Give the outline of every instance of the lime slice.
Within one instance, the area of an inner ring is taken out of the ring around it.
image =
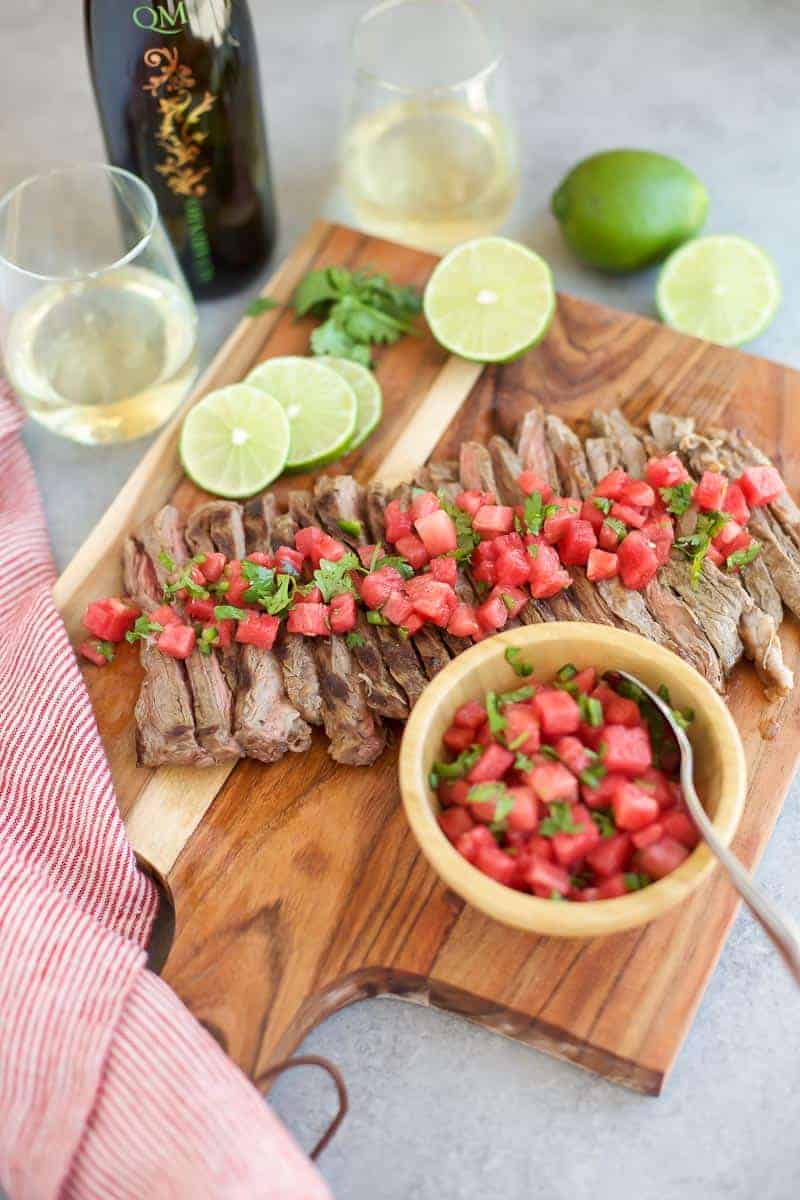
[[[663,266],[657,283],[656,302],[661,318],[673,328],[725,346],[738,346],[759,336],[771,322],[781,299],[780,283],[775,266],[760,248],[743,238],[725,235],[704,237],[692,240],[673,253]]]
[[[266,361],[252,370],[245,382],[270,394],[282,405],[289,419],[290,445],[286,468],[290,470],[302,470],[324,465],[340,456],[348,447],[356,427],[357,401],[352,387],[334,370],[313,359],[301,357],[278,357]]]
[[[179,450],[184,470],[201,489],[230,499],[250,496],[266,487],[284,470],[290,443],[289,422],[282,406],[262,390],[243,384],[236,384],[212,392],[194,406],[185,418],[181,432]]]
[[[455,248],[436,267],[425,289],[424,311],[433,335],[448,351],[478,362],[502,362],[516,358],[538,342],[547,332],[555,307],[555,296],[550,268],[542,258],[524,246],[502,237],[486,237],[467,242]]]
[[[360,364],[348,359],[328,356],[322,356],[319,361],[338,373],[352,388],[356,396],[357,408],[355,432],[347,448],[348,452],[360,446],[374,430],[381,419],[383,407],[381,388],[373,372]]]

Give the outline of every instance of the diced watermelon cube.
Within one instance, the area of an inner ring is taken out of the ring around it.
[[[601,497],[616,500],[620,499],[625,484],[628,483],[630,478],[626,472],[619,468],[615,468],[600,480],[595,489],[595,494]]]
[[[678,867],[687,858],[689,853],[688,849],[673,838],[665,834],[659,841],[637,852],[634,861],[637,868],[645,873],[653,879],[658,879],[662,878]]]
[[[618,573],[618,554],[593,547],[588,556],[587,565],[587,576],[590,581],[597,581],[615,577]]]
[[[563,565],[584,565],[597,544],[595,533],[590,523],[581,519],[576,519],[569,524],[559,543],[559,554]]]
[[[357,621],[357,613],[355,596],[351,593],[343,593],[331,597],[329,619],[331,632],[337,634],[344,634],[354,629]]]
[[[438,784],[437,795],[441,804],[446,807],[453,805],[465,806],[468,802],[469,784],[463,779],[443,780]]]
[[[506,720],[505,738],[507,745],[514,745],[516,749],[529,756],[539,750],[540,742],[540,732],[539,723],[531,704],[526,702],[519,702],[504,706],[503,713]],[[524,736],[524,741],[516,742]]]
[[[501,594],[493,591],[489,596],[476,610],[477,619],[482,629],[486,632],[491,633],[504,627],[509,618],[509,611],[504,602]]]
[[[553,547],[543,543],[527,547],[530,559],[530,587],[533,597],[537,599],[547,599],[572,585],[572,578],[562,565],[557,552]]]
[[[652,764],[652,757],[649,734],[646,728],[640,726],[633,728],[620,725],[607,724],[604,729],[602,740],[606,747],[603,760],[608,772],[634,776],[642,775]]]
[[[641,829],[655,821],[659,814],[659,806],[654,796],[638,787],[631,781],[619,786],[614,795],[612,802],[615,822],[618,828],[632,832]]]
[[[578,776],[591,764],[592,758],[588,750],[578,738],[572,735],[567,735],[556,740],[554,748],[561,761],[574,774]]]
[[[506,607],[509,619],[515,618],[520,612],[528,601],[528,594],[519,588],[504,586],[498,582],[490,595],[490,599],[499,596]]]
[[[410,508],[410,512],[412,523],[416,524],[417,521],[426,516],[439,510],[441,506],[438,498],[433,492],[425,491],[415,493],[411,501]]]
[[[571,682],[579,691],[588,694],[596,687],[597,673],[595,667],[587,667],[577,673]]]
[[[221,577],[226,562],[225,555],[219,552],[206,552],[201,568],[204,579],[206,583],[217,582]],[[271,565],[271,557],[270,563],[265,565]]]
[[[446,627],[457,602],[453,589],[446,584],[438,582],[429,575],[423,575],[407,580],[405,584],[405,594],[410,601],[414,612],[425,620],[443,628]]]
[[[689,475],[679,458],[674,453],[664,457],[650,459],[646,466],[645,473],[646,480],[653,488],[672,487],[688,480]]]
[[[446,556],[432,559],[430,566],[430,575],[438,582],[445,583],[451,587],[455,587],[458,576],[458,566],[455,558]]]
[[[534,894],[543,898],[550,898],[553,892],[565,896],[569,893],[571,886],[569,875],[565,869],[557,864],[548,862],[537,857],[532,863],[527,873],[527,882]]]
[[[439,509],[415,520],[415,527],[422,541],[429,556],[434,557],[452,552],[457,549],[457,534],[454,520],[444,511]]]
[[[785,489],[785,485],[778,471],[773,466],[753,466],[744,471],[738,481],[747,503],[752,507],[762,506],[778,498]]]
[[[630,528],[641,529],[646,522],[647,518],[644,512],[639,509],[627,504],[615,502],[611,507],[610,515],[613,519],[621,521]]]
[[[381,607],[381,614],[394,625],[405,627],[413,612],[412,604],[401,591],[397,590],[391,592]]]
[[[597,900],[617,898],[625,895],[627,890],[623,874],[618,874],[604,879],[597,887]]]
[[[594,503],[593,498],[590,497],[583,501],[579,515],[581,519],[589,522],[597,535],[603,522],[605,515],[604,511]]]
[[[658,820],[663,828],[664,833],[690,850],[694,848],[700,841],[700,835],[693,821],[687,812],[675,809],[664,812]]]
[[[517,482],[520,489],[526,495],[530,495],[534,492],[539,492],[542,498],[545,503],[549,502],[553,494],[552,489],[548,482],[543,478],[531,470],[523,470],[517,478]]]
[[[628,781],[625,775],[609,772],[599,781],[596,787],[592,788],[587,785],[581,786],[581,797],[584,803],[591,808],[606,808],[611,806],[614,796],[619,787]]]
[[[558,833],[553,836],[552,841],[557,862],[564,866],[570,866],[586,856],[600,840],[600,834],[587,808],[578,803],[572,806],[571,811],[572,824],[581,831],[573,834],[565,833]]]
[[[563,802],[576,803],[578,799],[578,782],[575,776],[560,762],[547,761],[536,766],[526,776],[527,781],[542,802],[548,804],[558,801]]]
[[[608,522],[604,520],[598,535],[598,546],[608,552],[614,552],[617,550],[621,540],[619,535],[613,527]]]
[[[458,753],[472,745],[476,739],[475,730],[453,725],[447,730],[443,736],[443,744],[449,749]]]
[[[672,521],[667,514],[650,518],[642,528],[642,534],[653,545],[658,565],[663,566],[668,562],[675,535],[675,529]]]
[[[472,829],[475,823],[467,810],[462,807],[453,807],[439,814],[438,821],[440,827],[451,842],[456,843],[458,838]]]
[[[471,729],[477,729],[486,721],[486,709],[484,704],[477,700],[470,700],[461,705],[456,711],[452,722],[457,726]]]
[[[543,528],[543,536],[551,546],[560,542],[571,526],[579,519],[580,507],[574,502],[567,506],[562,506],[558,513],[546,518]]]
[[[739,483],[735,482],[729,484],[722,506],[722,511],[727,513],[742,526],[746,526],[750,518],[751,513],[742,488]]]
[[[299,529],[295,537],[295,546],[302,555],[310,560],[315,570],[323,559],[333,562],[339,561],[347,551],[344,543],[331,537],[315,525]]]
[[[598,875],[607,877],[624,871],[630,861],[633,851],[631,836],[625,832],[621,832],[609,837],[600,838],[596,844],[587,855],[587,861],[589,865]]]
[[[405,558],[414,570],[419,570],[429,562],[429,556],[422,540],[412,533],[398,538],[394,541],[395,548],[401,556]]]
[[[291,547],[279,546],[275,552],[275,568],[278,573],[299,576],[302,572],[304,556],[301,552]],[[334,546],[332,552],[336,557],[329,560],[336,561],[346,552],[344,546],[340,543],[334,543],[334,539],[328,539]],[[231,580],[231,588],[226,595],[230,603],[236,603],[230,599],[233,588],[233,580]],[[342,548],[340,553],[335,549],[336,545]],[[245,591],[249,586],[249,582],[245,580]]]
[[[164,653],[179,660],[187,659],[195,648],[196,636],[193,628],[186,625],[170,624],[158,637],[156,643],[157,648]]]
[[[478,825],[457,839],[456,848],[461,855],[468,861],[474,864],[478,851],[482,846],[495,845],[494,838],[486,826]]]
[[[324,604],[305,604],[295,606],[290,610],[287,621],[287,632],[292,633],[299,633],[309,637],[320,636],[328,636],[330,632],[328,606]],[[240,635],[244,622],[240,622],[237,632],[237,641],[243,640]]]
[[[366,575],[360,582],[360,592],[362,600],[367,607],[374,610],[380,609],[385,603],[392,592],[401,591],[403,587],[403,578],[395,568],[390,566],[385,566]]]
[[[658,821],[632,832],[631,838],[633,845],[638,849],[642,849],[649,845],[659,841],[665,831],[662,824]]]
[[[480,508],[486,505],[493,505],[497,502],[494,493],[473,489],[462,492],[457,495],[455,501],[456,506],[473,518]]]
[[[141,612],[139,608],[126,603],[115,596],[89,603],[83,617],[83,626],[98,639],[115,643],[122,641],[134,625]]]
[[[656,493],[647,481],[632,478],[623,485],[619,498],[621,502],[639,508],[650,508],[656,503]]]
[[[384,512],[385,534],[386,540],[395,545],[399,538],[406,537],[412,533],[412,520],[411,513],[407,510],[402,508],[398,500],[392,500],[387,505]]]
[[[215,604],[213,600],[206,600],[190,598],[186,603],[185,608],[187,616],[194,620],[202,622],[211,622],[214,618],[214,612]]]
[[[495,567],[495,577],[498,584],[502,586],[516,587],[522,584],[527,583],[529,579],[531,559],[522,545],[518,547],[503,547],[497,557]]]
[[[626,587],[637,590],[644,588],[655,575],[658,568],[658,560],[653,546],[643,534],[634,530],[628,534],[619,546],[618,557],[619,575]]]
[[[485,749],[479,760],[472,767],[467,776],[470,784],[500,780],[513,764],[514,760],[514,754],[498,743],[492,742]]]
[[[486,875],[507,886],[511,884],[516,872],[516,864],[514,859],[496,845],[495,844],[480,847],[476,855],[474,865]]]
[[[511,506],[497,505],[483,505],[476,513],[473,519],[473,527],[476,533],[482,538],[491,538],[512,530],[514,523],[514,511]]]
[[[369,570],[373,562],[386,555],[386,551],[382,543],[360,545],[357,549],[357,553],[363,567]]]
[[[508,829],[511,833],[524,834],[532,834],[538,826],[538,805],[533,792],[529,787],[521,786],[514,786],[507,789],[514,800],[514,805],[507,818]]]
[[[78,653],[87,660],[100,667],[106,667],[109,661],[99,648],[97,640],[93,642],[88,640],[81,643],[78,647]]]
[[[580,710],[578,704],[568,692],[562,690],[543,688],[533,697],[533,707],[539,720],[544,739],[551,740],[576,732],[580,723]]]
[[[458,602],[452,610],[447,626],[447,630],[452,636],[462,638],[477,638],[482,632],[482,628],[478,620],[475,607],[469,604]]]
[[[705,510],[720,509],[724,499],[728,484],[727,478],[723,474],[713,471],[705,471],[695,489],[693,498],[696,505],[701,509]]]

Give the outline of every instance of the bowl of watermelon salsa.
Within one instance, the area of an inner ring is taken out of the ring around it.
[[[716,860],[700,839],[682,800],[676,742],[665,719],[641,691],[612,673],[625,670],[665,697],[686,729],[695,751],[695,785],[722,841],[730,842],[740,820],[746,792],[746,765],[739,733],[723,700],[698,673],[671,652],[627,631],[580,623],[549,623],[512,629],[485,640],[459,656],[431,682],[413,710],[403,738],[398,768],[406,815],[427,859],[448,886],[489,917],[518,928],[554,936],[593,937],[621,931],[653,921],[689,896],[712,872]]]

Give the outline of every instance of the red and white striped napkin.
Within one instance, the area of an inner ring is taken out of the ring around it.
[[[154,888],[138,870],[116,806],[110,773],[78,665],[50,593],[54,578],[42,509],[31,466],[18,435],[24,416],[4,388],[0,394],[0,731],[0,1182],[12,1200],[138,1200],[142,1198],[320,1200],[330,1194],[317,1173],[255,1090],[163,982],[146,969],[144,948],[157,906]]]

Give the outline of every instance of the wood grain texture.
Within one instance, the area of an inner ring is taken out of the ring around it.
[[[735,913],[736,897],[718,873],[679,909],[638,931],[582,942],[550,939],[507,929],[465,906],[429,870],[407,826],[396,787],[396,729],[382,759],[369,771],[338,766],[329,759],[324,738],[316,732],[310,753],[267,766],[245,761],[232,772],[147,772],[133,766],[132,712],[140,677],[136,653],[125,648],[112,671],[85,670],[124,814],[138,851],[165,875],[176,904],[176,936],[163,975],[237,1062],[256,1080],[325,1016],[357,998],[386,992],[444,1008],[644,1092],[658,1094],[678,1051]],[[637,423],[655,406],[695,415],[700,422],[738,423],[778,461],[794,494],[800,490],[800,375],[774,364],[687,338],[652,322],[561,295],[553,327],[544,341],[520,361],[480,372],[469,364],[449,363],[427,333],[380,351],[377,368],[387,407],[383,424],[364,446],[335,467],[366,480],[380,471],[403,472],[416,453],[452,456],[464,438],[511,431],[533,399],[578,425],[594,408],[620,406]],[[174,425],[161,437],[58,585],[57,596],[72,633],[86,601],[119,586],[118,548],[126,528],[170,498],[187,513],[205,498],[177,469]],[[750,784],[745,814],[734,845],[747,865],[758,861],[797,763],[800,689],[769,713],[775,740],[762,739],[764,700],[750,667],[735,671],[728,699],[745,744]],[[339,263],[385,269],[397,280],[423,284],[435,262],[432,256],[319,223],[295,250],[268,291],[284,299],[308,266]],[[241,377],[257,360],[307,350],[310,323],[276,310],[243,326],[217,358],[196,394]],[[800,668],[800,630],[788,619],[781,632],[786,663]],[[301,475],[279,485],[278,492],[309,482]]]

